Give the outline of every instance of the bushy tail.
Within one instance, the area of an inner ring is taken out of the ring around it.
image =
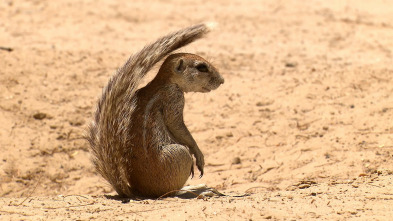
[[[155,42],[145,47],[139,52],[130,57],[126,62],[109,81],[103,92],[102,96],[99,100],[94,119],[90,126],[87,138],[91,146],[93,157],[93,162],[98,172],[112,185],[119,195],[124,196],[132,196],[131,187],[127,181],[127,173],[125,165],[129,164],[130,158],[126,156],[132,151],[129,144],[130,134],[129,129],[132,122],[124,119],[130,119],[135,107],[133,98],[138,87],[142,79],[154,65],[170,53],[202,37],[210,31],[211,26],[206,24],[201,24],[189,27],[160,38]]]

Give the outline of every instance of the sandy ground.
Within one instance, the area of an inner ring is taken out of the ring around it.
[[[393,2],[387,0],[365,1],[354,0],[340,1],[256,1],[214,1],[202,3],[175,0],[167,1],[64,1],[15,1],[0,1],[0,181],[0,219],[48,219],[52,220],[127,219],[183,220],[204,219],[232,220],[287,219],[330,219],[337,220],[354,218],[388,220],[393,216],[393,50]],[[202,55],[218,67],[227,82],[217,90],[207,94],[186,94],[186,123],[205,155],[206,165],[204,178],[189,180],[188,184],[205,183],[230,196],[206,199],[190,199],[168,198],[160,200],[132,200],[128,202],[117,199],[114,191],[94,170],[89,160],[89,147],[83,136],[102,88],[113,73],[132,53],[163,34],[204,21],[214,21],[220,23],[218,28],[206,38],[180,50]],[[235,197],[246,193],[251,195]]]

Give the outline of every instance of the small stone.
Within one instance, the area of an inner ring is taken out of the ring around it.
[[[233,157],[232,164],[241,164],[241,159],[239,157],[235,157],[234,159]]]
[[[46,118],[47,118],[47,114],[40,112],[39,112],[33,115],[34,120],[35,119],[38,120],[42,120]]]
[[[79,117],[76,117],[69,119],[69,122],[71,126],[77,126],[75,127],[79,126],[82,126],[85,122],[85,120],[83,118]]]
[[[297,63],[291,62],[287,62],[285,65],[285,67],[292,68],[296,67],[297,65]]]
[[[305,189],[310,187],[312,185],[308,184],[301,184],[297,187],[299,187],[299,189]]]
[[[256,106],[261,107],[262,106],[266,106],[270,105],[274,103],[274,100],[268,100],[264,101],[260,101],[256,103]]]
[[[220,135],[217,135],[215,138],[218,140],[222,140],[224,137]]]

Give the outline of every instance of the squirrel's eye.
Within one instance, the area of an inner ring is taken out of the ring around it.
[[[208,72],[208,68],[206,64],[202,63],[200,65],[199,63],[196,67],[197,70],[201,72]]]

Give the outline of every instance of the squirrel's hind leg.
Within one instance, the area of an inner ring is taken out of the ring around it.
[[[193,175],[193,158],[190,153],[188,148],[182,145],[178,144],[171,144],[163,146],[161,150],[163,154],[159,155],[162,156],[160,160],[162,164],[166,166],[166,170],[165,173],[173,179],[172,181],[173,185],[181,189],[185,183],[188,179],[190,175]]]

